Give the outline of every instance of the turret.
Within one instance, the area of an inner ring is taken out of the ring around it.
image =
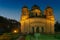
[[[44,11],[44,15],[48,16],[52,16],[53,14],[53,9],[52,8],[48,6]]]
[[[21,21],[22,20],[23,20],[27,19],[29,15],[29,11],[27,7],[28,6],[24,6],[22,9]]]
[[[29,11],[27,7],[28,6],[24,6],[22,9],[22,15],[28,15]]]
[[[49,6],[44,10],[44,15],[45,15],[47,19],[53,22],[55,22],[55,18],[53,13],[53,9]]]

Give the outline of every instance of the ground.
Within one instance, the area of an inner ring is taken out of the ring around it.
[[[15,40],[21,35],[19,34],[15,34],[9,33],[5,33],[1,35],[0,36],[0,40]]]
[[[2,35],[0,35],[0,40],[60,40],[60,33],[58,34],[39,34],[41,33],[29,34],[25,35],[17,34],[5,33]]]

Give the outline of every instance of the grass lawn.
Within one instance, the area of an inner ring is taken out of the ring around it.
[[[52,34],[54,35],[50,34],[41,34],[37,33],[33,35],[29,34],[25,36],[25,40],[60,40],[60,34]],[[5,33],[2,35],[0,35],[0,40],[15,40],[20,37],[20,34],[15,34],[9,33]]]
[[[36,34],[39,35],[37,37],[33,35],[28,35],[26,36],[26,40],[60,40],[60,34],[52,34],[54,35],[50,34],[39,34],[41,35]]]

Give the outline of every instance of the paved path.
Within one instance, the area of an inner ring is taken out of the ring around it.
[[[24,36],[20,36],[17,40],[25,40],[25,37]]]

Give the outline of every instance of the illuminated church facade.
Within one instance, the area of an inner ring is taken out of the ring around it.
[[[40,11],[42,10],[38,7],[40,6],[35,5],[33,6],[32,6],[31,10],[27,8],[29,7],[24,6],[22,9],[21,20],[20,18],[21,28],[21,33],[34,33],[32,32],[37,33],[35,32],[44,33],[50,33],[48,34],[52,33],[53,35],[54,31],[54,28],[55,20],[53,12],[53,8],[52,8],[48,6],[46,7],[44,11]]]

